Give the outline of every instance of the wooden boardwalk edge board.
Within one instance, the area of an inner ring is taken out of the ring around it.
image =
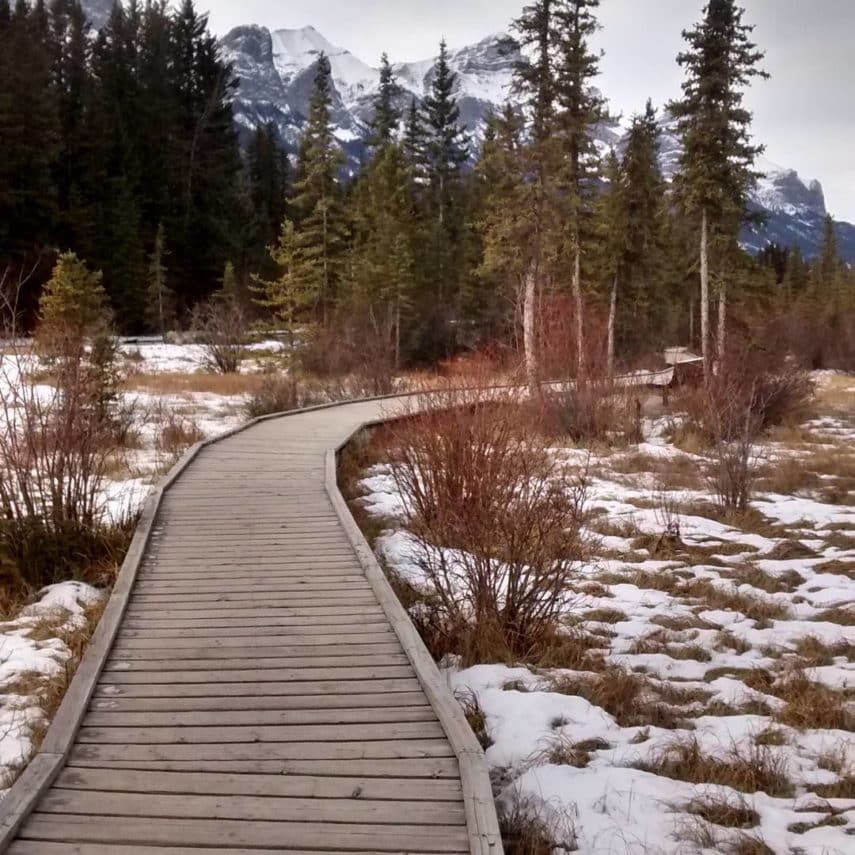
[[[101,675],[104,670],[125,615],[140,567],[154,532],[155,521],[170,488],[204,449],[266,422],[312,412],[362,403],[399,400],[420,395],[419,392],[381,396],[356,401],[321,404],[286,413],[262,416],[190,448],[148,497],[103,615],[40,748],[0,803],[0,855],[6,852],[46,791],[51,787],[66,764]],[[339,447],[326,451],[325,488],[370,583],[423,688],[458,759],[471,855],[500,855],[503,851],[487,765],[481,748],[408,615],[396,597],[355,522],[339,490],[336,475],[337,454],[360,430],[388,419],[374,419],[359,425]]]

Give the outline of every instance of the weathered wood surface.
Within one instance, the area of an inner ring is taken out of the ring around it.
[[[195,449],[149,503],[104,621],[35,762],[0,806],[0,850],[15,855],[236,855],[313,852],[494,853],[502,851],[483,755],[436,668],[361,537],[334,483],[335,452],[361,425],[380,420],[401,402],[359,402],[266,420]]]

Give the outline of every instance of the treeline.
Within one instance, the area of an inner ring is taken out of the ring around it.
[[[43,247],[71,248],[104,273],[103,281],[124,330],[165,329],[229,280],[248,306],[281,324],[312,328],[311,369],[331,371],[431,362],[471,347],[525,361],[529,378],[614,369],[651,360],[666,345],[689,343],[704,354],[709,372],[731,341],[747,342],[818,368],[855,364],[855,276],[839,259],[830,218],[822,257],[812,261],[775,245],[755,259],[740,248],[760,146],[753,143],[742,93],[751,80],[763,78],[762,56],[735,0],[709,2],[677,60],[686,78],[679,98],[666,107],[677,122],[684,149],[673,181],[666,182],[659,167],[659,116],[651,103],[631,119],[628,137],[618,151],[597,141],[609,112],[595,85],[601,57],[591,48],[599,0],[535,0],[512,25],[531,60],[517,68],[508,104],[489,119],[482,141],[466,135],[457,98],[457,80],[443,45],[424,101],[405,97],[384,55],[361,169],[353,178],[335,136],[331,71],[327,57],[318,57],[310,109],[298,150],[287,157],[273,126],[260,127],[241,155],[232,121],[233,75],[190,0],[172,14],[161,4],[117,6],[107,27],[95,38],[88,36],[77,2],[55,0],[50,9],[19,2],[14,13],[0,0],[3,74],[12,81],[0,105],[0,145],[11,153],[0,166],[0,242],[4,257],[30,258]],[[44,50],[32,49],[34,32],[42,33]]]
[[[822,257],[809,264],[798,254],[773,245],[758,259],[741,249],[738,237],[749,220],[748,197],[758,177],[752,164],[762,149],[750,140],[750,114],[742,104],[742,91],[752,79],[766,76],[741,9],[731,0],[708,3],[698,26],[686,33],[687,50],[676,59],[686,72],[682,96],[667,107],[677,121],[684,148],[675,178],[669,185],[659,169],[659,119],[652,103],[634,118],[621,151],[609,151],[597,142],[597,131],[608,117],[605,101],[593,85],[601,58],[591,48],[597,0],[539,0],[527,6],[513,28],[533,60],[517,68],[510,103],[490,120],[480,149],[464,133],[444,44],[425,104],[398,109],[402,95],[384,56],[364,168],[353,182],[340,181],[341,159],[332,128],[330,67],[324,56],[318,62],[310,120],[304,135],[284,221],[273,255],[280,275],[261,283],[262,302],[285,322],[313,320],[321,331],[319,352],[352,365],[369,358],[397,365],[441,357],[463,347],[487,343],[524,356],[529,379],[613,369],[650,360],[667,345],[689,342],[705,355],[708,372],[726,353],[728,338],[780,358],[787,352],[814,367],[855,364],[855,275],[839,260],[830,217]]]
[[[231,107],[236,82],[229,66],[221,60],[217,41],[191,0],[172,12],[164,0],[115,6],[107,25],[96,35],[90,31],[78,0],[18,1],[11,10],[9,0],[0,1],[0,268],[31,275],[30,306],[58,251],[72,249],[101,271],[120,328],[131,333],[158,327],[149,292],[153,257],[162,260],[173,300],[170,310],[183,312],[214,288],[228,260],[238,262],[264,254],[264,239],[255,223],[253,199],[268,191],[252,186],[254,171],[242,162]]]

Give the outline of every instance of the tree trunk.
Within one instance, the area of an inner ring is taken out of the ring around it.
[[[718,318],[717,360],[719,372],[722,369],[725,361],[726,341],[727,296],[726,286],[723,282],[719,291]]]
[[[615,349],[615,334],[616,318],[618,283],[618,275],[615,274],[612,285],[608,323],[607,358],[607,371],[610,378],[614,377]]]
[[[708,215],[705,208],[702,213],[700,256],[701,304],[700,308],[701,324],[701,347],[703,359],[705,380],[709,380],[711,372],[711,367],[709,347],[710,342],[709,335],[709,263],[708,240]]]
[[[524,347],[526,378],[530,393],[535,398],[539,393],[539,372],[537,348],[535,319],[536,311],[536,267],[532,263],[524,275],[523,286],[524,291],[523,314]]]
[[[577,376],[581,377],[585,372],[585,354],[584,331],[583,306],[581,284],[581,253],[579,229],[576,225],[574,232],[574,262],[572,286],[576,319],[577,359]]]

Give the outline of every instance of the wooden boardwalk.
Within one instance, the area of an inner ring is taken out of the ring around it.
[[[483,754],[409,621],[380,573],[334,485],[334,452],[357,428],[394,408],[396,401],[352,403],[264,421],[196,450],[148,508],[102,624],[37,758],[0,807],[0,850],[15,855],[221,855],[313,852],[502,853]]]

